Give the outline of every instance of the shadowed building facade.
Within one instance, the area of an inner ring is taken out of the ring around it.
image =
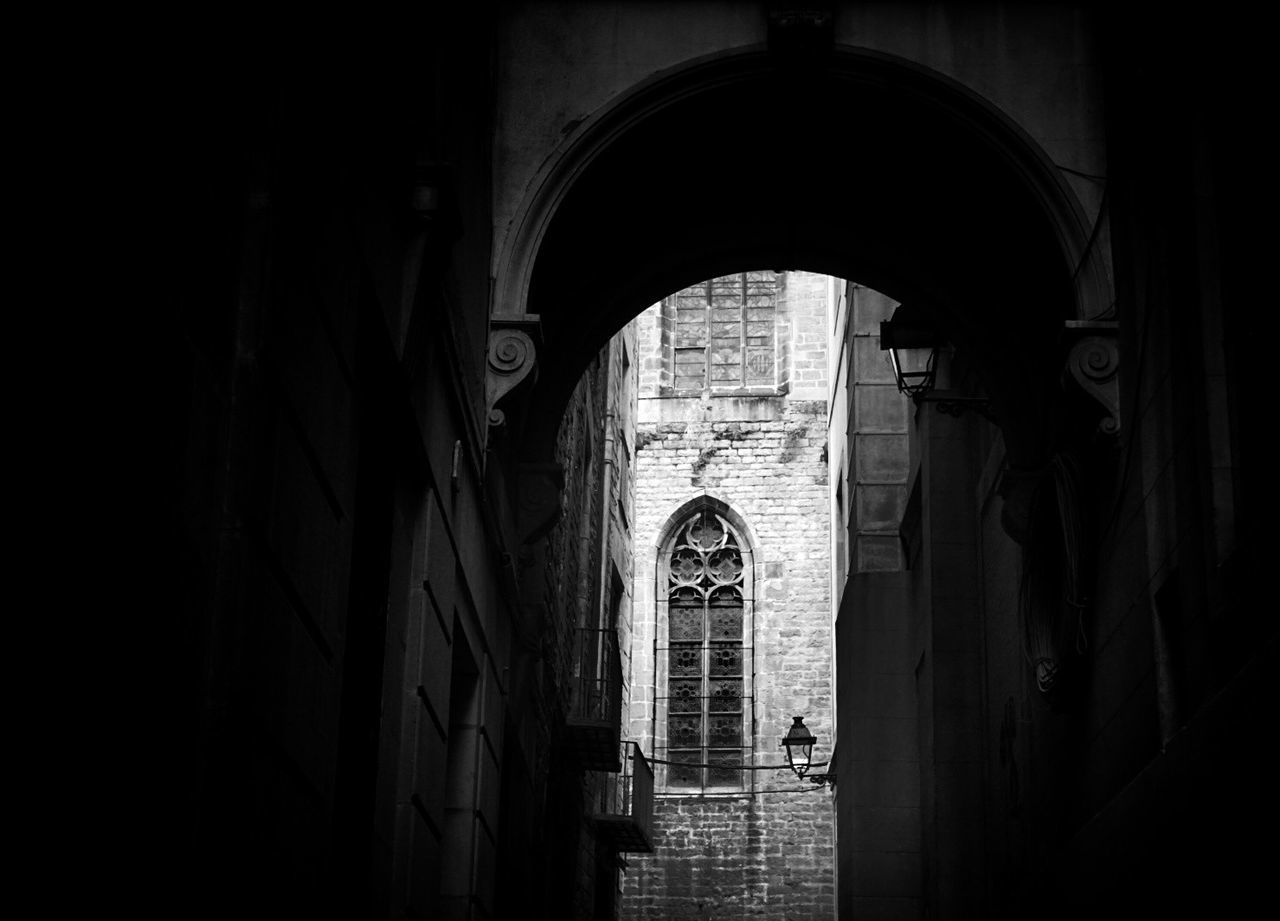
[[[1213,7],[1186,18],[1135,15],[1095,4],[708,3],[483,3],[429,8],[383,28],[301,37],[249,22],[205,31],[157,68],[155,176],[172,208],[153,242],[172,312],[147,346],[163,452],[153,457],[170,513],[157,532],[166,562],[151,588],[166,614],[165,755],[185,768],[156,780],[159,895],[194,911],[398,917],[611,917],[617,909],[618,855],[656,844],[644,807],[649,751],[621,724],[635,652],[627,514],[625,400],[619,387],[638,358],[615,334],[654,302],[699,282],[768,268],[849,279],[830,321],[828,395],[834,637],[837,908],[902,918],[1063,916],[1188,905],[1221,910],[1260,893],[1271,854],[1246,842],[1276,816],[1275,791],[1255,741],[1275,710],[1275,626],[1260,593],[1262,529],[1259,296],[1254,243],[1257,63],[1246,28]],[[917,402],[901,397],[887,370],[881,320],[937,345],[938,380]],[[762,523],[726,518],[745,562]]]

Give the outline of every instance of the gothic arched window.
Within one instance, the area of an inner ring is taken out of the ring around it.
[[[751,716],[747,683],[750,652],[749,610],[752,580],[750,554],[726,519],[710,508],[704,508],[681,522],[663,551],[666,617],[666,649],[660,660],[666,667],[665,727],[667,761],[667,787],[679,789],[742,788],[742,771],[735,767],[749,760]]]

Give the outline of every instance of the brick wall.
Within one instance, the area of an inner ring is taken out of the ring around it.
[[[748,616],[753,652],[745,678],[751,694],[751,764],[761,767],[786,763],[779,741],[798,714],[819,738],[814,760],[827,759],[833,739],[829,581],[829,506],[826,447],[826,321],[830,282],[823,276],[791,272],[779,277],[777,311],[780,386],[773,394],[705,394],[700,398],[663,398],[660,387],[666,360],[661,307],[656,305],[639,318],[637,331],[640,390],[636,436],[634,628],[630,669],[630,735],[662,759],[665,726],[655,718],[655,700],[665,694],[656,648],[659,638],[658,546],[677,512],[704,497],[723,504],[749,546],[754,564],[754,605]],[[834,916],[834,835],[830,793],[783,770],[746,771],[743,791],[694,795],[668,790],[663,765],[658,763],[654,853],[631,858],[624,878],[624,919],[829,918]]]
[[[543,723],[554,730],[543,737],[539,761],[550,764],[552,782],[546,790],[544,846],[533,858],[545,868],[538,883],[566,891],[567,917],[584,920],[610,916],[618,887],[615,856],[598,835],[592,816],[609,810],[613,773],[590,769],[564,753],[564,738],[555,731],[571,713],[578,678],[593,665],[580,657],[579,629],[614,630],[624,651],[631,632],[630,615],[632,453],[634,449],[634,332],[628,327],[615,336],[584,373],[567,406],[557,441],[556,458],[563,468],[564,484],[561,519],[548,535],[541,561],[546,624],[541,636],[542,679],[539,689]],[[613,700],[612,707],[623,707],[624,701]]]

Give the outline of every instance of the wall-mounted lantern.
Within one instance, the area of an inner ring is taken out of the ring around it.
[[[817,740],[804,724],[802,716],[794,716],[792,725],[781,741],[781,745],[786,749],[788,764],[796,775],[801,778],[808,776],[809,780],[821,786],[829,782],[834,782],[834,775],[825,773],[808,775],[808,771],[812,765],[812,752]]]
[[[933,391],[936,383],[937,361],[941,341],[931,329],[906,325],[901,321],[881,321],[880,350],[888,351],[898,391],[914,399],[921,398]]]
[[[945,341],[930,327],[899,318],[903,308],[899,307],[891,319],[880,323],[880,350],[889,352],[897,389],[917,403],[934,402],[940,412],[958,417],[967,409],[972,408],[989,420],[994,421],[987,398],[969,396],[936,389],[939,352]]]
[[[811,763],[812,749],[817,740],[804,725],[802,716],[794,716],[793,724],[780,742],[786,748],[788,764],[798,777],[804,777],[808,770]]]

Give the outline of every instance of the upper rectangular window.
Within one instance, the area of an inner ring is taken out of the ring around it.
[[[672,359],[672,382],[676,391],[727,391],[776,387],[776,334],[775,330],[776,272],[754,271],[714,278],[685,289],[674,295],[674,329]]]

